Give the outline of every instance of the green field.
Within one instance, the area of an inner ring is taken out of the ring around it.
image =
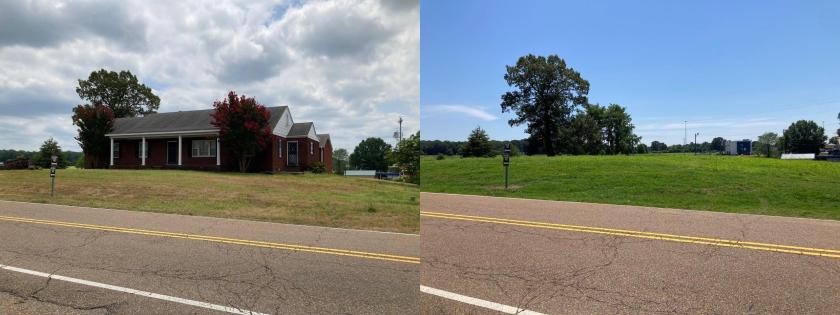
[[[414,185],[330,175],[274,175],[162,170],[91,170],[67,169],[58,171],[55,197],[49,197],[50,179],[48,170],[32,170],[0,171],[0,199],[8,200],[133,210],[244,219],[288,223],[360,229],[415,233],[419,232],[419,188]]]
[[[422,191],[601,203],[675,208],[831,219],[840,220],[840,163],[813,161],[792,161],[752,157],[678,154],[652,154],[628,156],[532,156],[512,157],[510,171],[510,191],[504,191],[502,158],[469,158],[449,157],[441,161],[427,155],[421,159],[421,172],[423,176]]]

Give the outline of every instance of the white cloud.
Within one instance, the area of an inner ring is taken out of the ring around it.
[[[289,105],[296,121],[314,121],[319,132],[332,134],[335,147],[351,149],[362,139],[373,136],[387,139],[397,127],[397,117],[405,116],[404,131],[419,131],[419,5],[417,0],[383,4],[373,0],[361,1],[340,0],[297,3],[274,0],[256,1],[149,1],[133,0],[121,2],[84,1],[80,2],[46,1],[17,2],[0,4],[0,91],[0,147],[33,150],[49,136],[55,137],[65,149],[79,150],[74,140],[75,130],[70,121],[71,109],[82,101],[75,93],[76,81],[101,68],[112,70],[129,70],[161,96],[161,112],[207,108],[231,90],[254,97],[267,106]],[[97,22],[78,22],[89,19],[85,12],[99,12],[104,10],[113,14],[100,14],[105,19]],[[25,122],[26,128],[18,128],[20,122]]]
[[[493,121],[498,119],[498,117],[489,113],[484,109],[476,106],[460,105],[432,105],[428,106],[424,106],[424,111],[427,111],[431,113],[445,113],[450,114],[452,113],[466,115],[466,116],[486,121]]]

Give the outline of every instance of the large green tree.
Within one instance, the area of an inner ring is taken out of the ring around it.
[[[334,172],[337,174],[344,174],[344,172],[347,168],[347,166],[349,155],[346,149],[340,148],[335,150],[334,150],[332,155],[333,163],[335,167]]]
[[[63,153],[60,146],[57,141],[50,137],[41,146],[34,163],[39,166],[45,168],[49,168],[52,162],[51,158],[53,155],[57,156],[57,167],[62,168],[66,167]]]
[[[76,91],[79,97],[91,103],[99,103],[110,108],[113,112],[116,118],[127,117],[132,117],[156,112],[159,107],[160,100],[158,96],[153,93],[152,89],[141,83],[138,80],[130,71],[122,71],[118,72],[103,69],[92,72],[86,80],[79,79]]]
[[[421,152],[420,147],[420,136],[419,131],[406,139],[400,140],[397,145],[391,153],[391,161],[398,166],[408,182],[418,184],[420,184],[420,156]]]
[[[726,141],[724,138],[720,137],[716,137],[712,140],[711,145],[711,150],[718,152],[722,152],[725,151],[725,145]]]
[[[215,110],[212,115],[212,124],[219,128],[219,136],[222,143],[238,161],[239,172],[247,171],[254,156],[265,148],[271,142],[271,129],[269,124],[270,112],[263,105],[258,103],[253,97],[239,96],[231,90],[225,99],[213,103]]]
[[[526,124],[526,132],[530,134],[529,143],[540,143],[545,154],[552,156],[557,154],[560,143],[559,133],[570,125],[575,108],[587,104],[587,95],[589,91],[589,82],[583,79],[579,73],[566,65],[565,61],[556,55],[551,55],[547,57],[530,54],[519,58],[515,66],[506,66],[506,73],[504,77],[508,85],[516,89],[503,94],[501,105],[502,112],[514,112],[517,117],[508,121],[511,126]]]
[[[630,154],[635,151],[635,147],[641,139],[633,133],[635,127],[632,123],[632,119],[626,109],[617,104],[610,104],[604,112],[603,125],[604,135],[604,139],[606,143],[606,154]]]
[[[493,155],[493,148],[490,142],[489,137],[486,132],[480,127],[476,127],[470,134],[467,140],[460,152],[462,157],[488,157]]]
[[[105,163],[110,153],[110,144],[105,135],[112,130],[115,116],[112,110],[108,107],[96,101],[94,104],[77,105],[73,110],[72,120],[74,125],[78,126],[78,135],[76,139],[86,156],[86,162],[90,164],[93,168],[98,168],[105,167]]]
[[[668,145],[662,142],[656,141],[652,141],[651,145],[650,146],[650,151],[653,152],[663,152],[668,150]]]
[[[758,137],[757,145],[754,149],[755,153],[763,155],[766,157],[770,157],[776,154],[779,140],[778,134],[771,132],[766,132]]]
[[[818,154],[821,148],[824,144],[827,138],[823,128],[819,126],[816,122],[807,120],[800,120],[790,125],[783,133],[785,149],[790,152],[795,153],[813,153]]]
[[[602,127],[603,111],[603,107],[596,105],[587,105],[585,110],[579,110],[577,114],[572,120],[570,126],[562,131],[562,151],[573,155],[594,154],[603,154],[604,150],[603,139],[604,132]]]
[[[353,152],[350,156],[350,164],[353,169],[375,170],[380,171],[387,171],[388,167],[388,155],[391,149],[390,145],[386,143],[383,139],[371,137],[360,142],[355,148]]]

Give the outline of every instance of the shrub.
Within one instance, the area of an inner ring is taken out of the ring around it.
[[[436,160],[444,160],[445,158],[445,157],[442,153],[438,153],[437,158],[436,156]]]
[[[326,167],[324,163],[322,162],[316,162],[310,165],[310,169],[312,173],[316,173],[318,174],[323,173],[326,171]]]

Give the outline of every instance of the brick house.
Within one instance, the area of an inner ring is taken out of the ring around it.
[[[179,169],[220,170],[238,170],[238,162],[220,141],[218,128],[211,124],[213,109],[201,110],[150,114],[142,117],[120,118],[115,120],[113,130],[105,136],[109,139],[112,153],[108,160],[109,168],[156,168]],[[272,132],[270,145],[255,154],[248,171],[265,172],[301,171],[311,169],[313,163],[321,162],[325,164],[327,172],[332,172],[332,147],[329,134],[317,134],[313,122],[295,123],[287,106],[267,107],[271,115],[269,122]]]

